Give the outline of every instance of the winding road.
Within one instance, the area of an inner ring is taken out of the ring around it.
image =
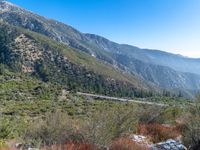
[[[108,100],[114,101],[127,102],[131,102],[141,104],[154,105],[164,107],[169,105],[166,104],[157,103],[153,102],[145,101],[136,100],[121,98],[116,97],[112,97],[101,95],[87,93],[77,92],[78,95],[86,96],[90,97],[103,99]]]

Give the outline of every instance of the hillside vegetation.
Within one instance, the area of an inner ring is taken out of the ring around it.
[[[140,96],[141,94],[145,95],[151,94],[150,86],[145,83],[140,79],[137,76],[129,75],[119,70],[114,68],[110,65],[99,61],[83,52],[78,51],[67,47],[66,46],[51,40],[44,36],[38,34],[21,28],[17,28],[1,22],[0,43],[1,49],[0,62],[6,66],[10,71],[19,72],[38,78],[45,82],[57,83],[62,85],[66,89],[70,90],[101,93],[101,94],[117,96],[128,96],[126,97]]]
[[[200,63],[199,59],[186,58],[182,56],[164,52],[163,51],[155,50],[141,49],[137,47],[124,44],[119,44],[111,41],[103,37],[97,35],[91,34],[84,34],[70,26],[55,20],[45,18],[36,14],[5,1],[1,1],[0,4],[1,11],[0,18],[11,25],[12,25],[33,31],[46,36],[51,39],[74,49],[81,52],[88,53],[87,57],[90,61],[94,61],[94,57],[106,63],[106,66],[111,66],[119,69],[132,75],[128,76],[138,76],[134,78],[138,81],[138,77],[146,82],[150,82],[158,87],[173,90],[181,91],[186,97],[194,98],[194,96],[200,88],[200,79],[199,70]],[[104,72],[104,74],[112,74],[111,70],[107,70],[97,63],[91,63],[93,69],[99,68],[99,72]],[[77,61],[80,63],[80,60]],[[87,65],[84,66],[88,66],[88,62]]]
[[[0,150],[30,149],[35,148],[45,150],[147,150],[155,144],[169,139],[182,140],[187,147],[191,147],[191,150],[198,150],[200,141],[200,131],[199,127],[200,121],[200,98],[197,98],[196,102],[190,101],[186,97],[194,97],[200,87],[200,75],[192,69],[200,67],[192,67],[189,73],[183,71],[191,65],[198,64],[199,60],[195,60],[159,51],[154,51],[144,50],[131,46],[118,44],[96,35],[82,33],[71,27],[62,23],[39,16],[8,2],[0,0]],[[147,139],[144,144],[133,140],[135,135],[143,136]],[[179,63],[172,68],[173,62],[176,58]],[[169,59],[172,63],[166,62]]]

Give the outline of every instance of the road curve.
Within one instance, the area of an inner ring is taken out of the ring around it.
[[[101,95],[87,93],[77,92],[78,95],[87,96],[95,98],[97,98],[109,100],[116,101],[127,102],[131,102],[141,104],[154,105],[164,107],[169,105],[159,103],[144,101],[135,100],[122,98],[112,97]]]

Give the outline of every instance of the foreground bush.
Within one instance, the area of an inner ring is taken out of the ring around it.
[[[120,138],[122,139],[119,139],[113,142],[110,147],[109,150],[148,150],[148,148],[144,145],[140,145],[136,143],[130,139],[124,138]]]
[[[88,114],[89,117],[85,120],[81,128],[81,132],[84,136],[87,141],[92,144],[101,147],[105,147],[112,143],[111,142],[117,138],[118,138],[125,134],[129,134],[134,132],[136,131],[136,127],[138,120],[135,110],[131,107],[127,106],[127,107],[120,107],[111,108],[106,106],[101,109],[91,114]]]
[[[48,147],[44,147],[40,149],[42,150],[100,150],[98,149],[94,146],[90,144],[82,143],[75,143],[71,142],[63,145],[55,145]]]
[[[29,127],[23,136],[23,140],[27,144],[36,147],[43,146],[47,146],[49,147],[53,145],[63,145],[67,143],[81,143],[85,142],[98,147],[105,147],[111,143],[115,139],[120,137],[121,135],[131,133],[136,130],[137,121],[137,117],[135,114],[135,110],[131,107],[117,107],[111,108],[108,106],[104,106],[92,113],[88,113],[86,117],[75,119],[70,118],[67,114],[60,112],[52,113],[48,114],[43,118],[37,119],[31,123]]]
[[[200,148],[200,96],[199,96],[196,101],[196,102],[195,106],[191,107],[190,110],[190,116],[191,114],[190,120],[189,118],[185,124],[185,128],[183,134],[183,141],[186,146],[189,147],[190,150],[199,150]]]
[[[181,134],[179,128],[175,127],[170,127],[159,124],[141,124],[138,126],[138,130],[139,134],[145,135],[150,137],[152,142],[155,143],[162,142],[160,141],[165,141],[169,139],[174,139],[176,138]]]
[[[174,127],[170,127],[164,126],[159,124],[160,119],[156,119],[161,116],[160,115],[162,111],[156,107],[151,106],[149,110],[148,107],[137,107],[132,105],[122,104],[118,105],[112,104],[112,108],[109,103],[101,105],[97,107],[92,111],[86,111],[84,116],[74,117],[76,116],[68,116],[66,112],[58,111],[54,113],[49,113],[40,118],[35,119],[29,126],[22,138],[26,145],[36,147],[43,147],[45,146],[50,147],[60,145],[64,145],[68,144],[76,146],[74,143],[78,143],[77,145],[81,146],[85,145],[90,146],[95,146],[99,148],[105,148],[112,144],[112,147],[117,144],[112,142],[121,137],[135,133],[146,135],[152,138],[152,141],[155,143],[166,140],[171,138],[174,139],[180,135],[180,130]],[[120,140],[119,143],[127,142],[128,144],[128,140],[124,141]],[[153,108],[154,112],[146,114],[146,112],[150,112]],[[132,146],[131,142],[129,146]]]
[[[57,144],[63,144],[67,142],[75,140],[80,141],[83,139],[82,137],[75,129],[73,120],[68,117],[68,115],[59,111],[58,111],[53,114],[49,114],[43,119],[38,119],[32,122],[29,127],[26,131],[23,136],[23,141],[30,146],[38,147],[41,145],[45,145],[49,146]]]

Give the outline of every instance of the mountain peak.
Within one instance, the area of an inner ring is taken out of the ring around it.
[[[5,0],[0,0],[0,11],[4,12],[9,11],[15,11],[20,9],[21,8],[16,5],[12,3]]]
[[[0,0],[0,5],[5,5],[16,6],[16,5],[12,3],[5,0]]]

